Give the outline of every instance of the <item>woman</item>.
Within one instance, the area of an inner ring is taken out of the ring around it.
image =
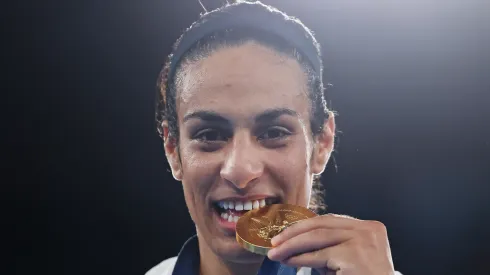
[[[294,224],[272,240],[275,247],[265,257],[251,253],[241,248],[235,238],[235,221],[247,210],[273,203],[294,204],[318,210],[321,203],[314,183],[325,168],[334,147],[335,119],[333,113],[327,109],[323,91],[322,68],[319,46],[311,32],[301,22],[259,2],[249,3],[243,1],[205,14],[182,34],[175,45],[159,81],[157,119],[159,131],[163,138],[166,155],[175,179],[182,182],[187,207],[196,226],[197,235],[186,242],[178,256],[164,261],[149,271],[147,275],[180,274],[199,275],[234,274],[395,274],[385,228],[380,222],[359,220],[339,215],[323,215]]]

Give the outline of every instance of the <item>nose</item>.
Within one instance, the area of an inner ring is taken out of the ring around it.
[[[264,166],[259,153],[256,148],[252,138],[246,133],[235,134],[221,169],[220,174],[222,178],[231,183],[237,188],[244,189],[251,183],[262,175],[264,170]]]

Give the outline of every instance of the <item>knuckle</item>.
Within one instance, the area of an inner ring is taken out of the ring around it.
[[[387,230],[385,225],[381,222],[377,221],[368,221],[369,223],[370,229],[371,227],[373,231],[377,233],[386,233]]]

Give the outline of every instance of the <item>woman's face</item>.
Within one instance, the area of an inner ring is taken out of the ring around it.
[[[308,98],[307,78],[298,62],[255,43],[251,42],[240,46],[221,49],[202,60],[184,66],[177,80],[177,107],[180,136],[178,143],[167,141],[165,147],[174,177],[182,182],[186,203],[199,235],[214,253],[225,259],[236,262],[250,262],[260,258],[240,248],[236,241],[234,228],[237,217],[249,209],[272,203],[286,203],[308,207],[311,190],[312,176],[323,171],[332,149],[334,128],[333,117],[326,125],[326,131],[318,138],[312,138],[310,126],[310,102]]]

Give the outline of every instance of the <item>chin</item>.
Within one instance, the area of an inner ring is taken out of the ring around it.
[[[225,237],[215,238],[212,244],[212,248],[219,257],[227,261],[238,263],[254,263],[259,262],[263,260],[264,256],[250,252],[241,247],[236,240],[235,237],[230,237]]]

